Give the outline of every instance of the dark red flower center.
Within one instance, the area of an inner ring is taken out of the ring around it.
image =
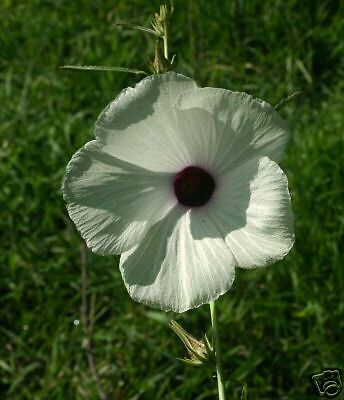
[[[214,192],[215,186],[215,182],[212,176],[202,168],[194,166],[188,166],[177,174],[174,179],[174,192],[179,202],[180,203],[185,206],[196,207],[202,206],[208,202]]]

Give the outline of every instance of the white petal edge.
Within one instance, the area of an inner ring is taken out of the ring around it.
[[[153,226],[149,231],[145,240],[129,251],[121,255],[120,268],[126,287],[131,297],[136,301],[167,311],[172,311],[180,313],[215,300],[231,288],[235,277],[234,262],[232,254],[217,233],[216,228],[200,208],[186,211],[176,207],[165,218]]]
[[[63,196],[66,202],[69,215],[89,248],[100,255],[118,254],[131,248],[143,238],[150,227],[157,221],[164,217],[176,203],[171,190],[171,175],[149,171],[122,161],[104,152],[98,142],[94,140],[88,143],[76,153],[68,164],[62,187]]]
[[[265,266],[283,258],[288,254],[294,243],[293,216],[287,178],[278,165],[267,157],[252,159],[241,165],[220,178],[218,182],[218,188],[214,197],[207,207],[207,213],[217,227],[236,261],[236,266],[244,268],[251,268]]]
[[[140,81],[134,88],[130,87],[122,91],[118,97],[108,105],[100,115],[96,123],[95,132],[96,137],[102,144],[104,151],[123,160],[156,172],[174,172],[191,163],[189,155],[183,144],[182,136],[178,130],[177,121],[173,106],[174,101],[179,95],[196,87],[196,83],[192,79],[173,72],[169,72],[163,75],[155,74]]]
[[[206,87],[201,89],[197,87],[187,92],[182,92],[174,104],[182,110],[190,110],[194,109],[203,110],[213,117],[216,128],[216,140],[212,140],[211,153],[213,160],[213,168],[222,173],[251,158],[266,156],[277,162],[281,161],[290,135],[289,127],[273,107],[263,100],[257,99],[244,92],[234,92],[226,89]],[[209,140],[209,135],[206,131],[200,131],[200,135],[208,135],[204,140]]]

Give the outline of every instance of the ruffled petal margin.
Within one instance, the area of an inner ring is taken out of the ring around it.
[[[175,206],[168,216],[156,224],[149,230],[146,240],[128,252],[121,255],[120,268],[124,282],[131,297],[137,301],[167,311],[183,312],[215,300],[232,286],[235,274],[234,267],[235,262],[231,252],[219,236],[215,227],[202,210],[190,209],[186,212]]]
[[[235,260],[236,267],[250,268],[268,265],[281,259],[290,251],[294,242],[293,216],[287,178],[278,165],[267,157],[252,159],[242,164],[232,171],[220,178],[218,190],[213,200],[207,208],[207,213],[217,227],[219,232],[223,237]]]
[[[281,118],[274,108],[264,101],[256,99],[244,92],[234,92],[224,89],[207,87],[203,88],[197,88],[183,93],[178,97],[176,104],[187,116],[197,111],[202,112],[212,118],[216,128],[211,131],[204,129],[198,129],[199,135],[199,142],[203,142],[202,154],[209,153],[212,160],[212,167],[221,174],[252,158],[267,156],[274,161],[278,162],[282,159],[290,134],[287,123]],[[204,126],[210,125],[209,121],[207,125],[203,123]]]
[[[62,188],[63,195],[66,202],[69,215],[89,247],[95,252],[102,255],[119,254],[128,250],[145,237],[148,230],[154,223],[164,217],[176,203],[171,188],[172,175],[167,173],[155,173],[120,160],[103,151],[97,141],[91,141],[78,151],[72,158],[68,165]]]

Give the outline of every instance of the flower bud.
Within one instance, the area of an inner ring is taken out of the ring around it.
[[[191,335],[182,328],[176,321],[172,320],[170,323],[171,328],[181,340],[185,346],[190,358],[178,359],[190,365],[196,366],[200,365],[204,363],[213,357],[214,351],[206,335],[204,335],[204,340],[198,340]]]

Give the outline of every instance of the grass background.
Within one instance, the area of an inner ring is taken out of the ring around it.
[[[289,178],[295,216],[296,244],[286,259],[267,269],[238,272],[234,288],[219,300],[220,324],[229,399],[240,399],[241,381],[248,384],[248,399],[315,399],[308,376],[326,367],[344,367],[343,344],[344,312],[343,289],[344,200],[343,191],[344,159],[344,3],[340,1],[252,0],[194,1],[178,0],[171,27],[171,47],[177,54],[175,70],[196,78],[197,83],[248,92],[273,104],[297,89],[305,93],[281,111],[291,126],[292,138],[283,166]],[[145,33],[114,28],[112,23],[124,21],[148,26],[152,14],[157,10],[158,2],[141,0],[86,1],[42,0],[21,1],[3,0],[0,6],[0,236],[0,399],[98,399],[99,395],[88,366],[82,324],[73,321],[81,320],[80,238],[67,216],[60,189],[65,167],[73,153],[93,136],[93,125],[101,110],[126,86],[136,84],[137,76],[110,72],[62,72],[58,67],[65,64],[112,65],[144,69],[153,51],[153,41]],[[146,399],[187,400],[216,399],[216,383],[211,368],[189,368],[175,359],[184,355],[183,347],[167,326],[172,317],[199,338],[210,327],[208,306],[179,315],[166,314],[132,302],[125,290],[114,257],[100,257],[89,253],[87,258],[89,278],[88,298],[94,306],[93,352],[101,383],[109,399],[142,400]]]

